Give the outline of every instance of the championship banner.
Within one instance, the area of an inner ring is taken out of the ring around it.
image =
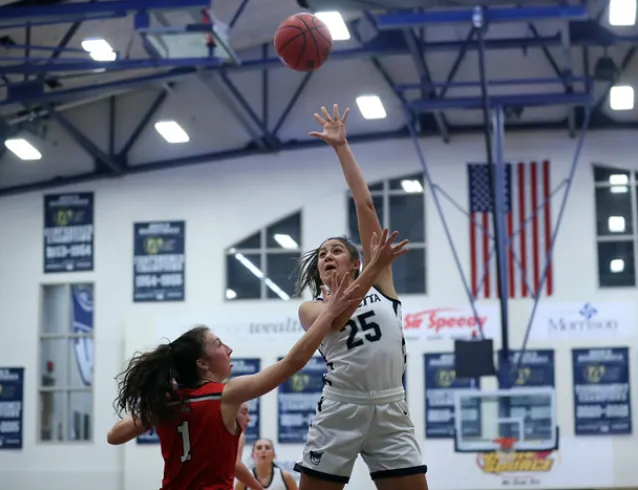
[[[314,418],[323,387],[323,377],[326,372],[325,361],[320,357],[313,357],[301,370],[293,375],[283,384],[278,387],[278,443],[297,443],[301,444],[305,442],[309,426]]]
[[[51,273],[92,271],[94,267],[94,193],[69,193],[69,194],[44,195],[44,273]]]
[[[185,221],[171,221],[169,222],[147,222],[134,224],[134,247],[133,290],[134,302],[150,302],[181,301],[185,300]]]
[[[22,449],[23,443],[23,408],[24,386],[24,368],[20,367],[14,368],[0,368],[0,450]]]
[[[509,361],[512,369],[518,368],[513,374],[512,389],[519,387],[555,387],[555,373],[554,350],[524,350],[522,357],[519,350],[510,352]],[[526,425],[526,437],[537,439],[550,439],[555,428],[551,413],[546,410],[547,400],[545,396],[540,397],[528,396],[514,396],[509,398],[513,412],[519,414],[525,413]]]
[[[574,401],[574,412],[575,426],[574,431],[576,435],[609,435],[632,434],[632,423],[629,372],[629,349],[626,347],[614,348],[573,349],[572,353]]]
[[[457,379],[454,367],[454,353],[426,353],[424,357],[425,403],[425,418],[426,438],[453,438],[455,427],[455,404],[454,391],[460,389],[479,389],[480,380],[476,379]],[[481,436],[480,399],[470,406],[463,406],[464,410],[476,410],[476,417],[471,420],[464,421],[462,428],[465,437]]]

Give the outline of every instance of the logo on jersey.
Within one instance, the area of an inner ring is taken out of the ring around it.
[[[320,464],[323,454],[323,452],[314,451],[310,451],[309,453],[310,461],[315,466]]]
[[[380,302],[381,300],[378,294],[374,293],[373,293],[364,297],[363,301],[361,303],[358,307],[359,308],[366,306],[370,304]]]

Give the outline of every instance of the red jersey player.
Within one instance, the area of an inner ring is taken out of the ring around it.
[[[273,390],[305,365],[329,333],[340,330],[359,305],[364,293],[369,291],[380,272],[386,269],[403,251],[405,243],[394,246],[386,231],[382,237],[373,236],[370,263],[353,283],[351,274],[345,274],[338,278],[334,275],[327,280],[331,294],[324,289],[325,308],[313,324],[296,343],[282,360],[253,375],[235,377],[224,383],[231,373],[230,355],[233,351],[206,327],[196,327],[167,345],[161,345],[153,351],[135,355],[118,380],[119,393],[115,403],[118,412],[127,411],[129,416],[117,423],[111,430],[107,439],[112,444],[122,444],[154,427],[159,435],[165,466],[163,490],[232,490],[241,428],[237,425],[237,412],[242,403],[259,397]],[[174,379],[180,388],[175,390]]]

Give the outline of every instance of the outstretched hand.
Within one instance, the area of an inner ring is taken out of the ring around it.
[[[345,110],[342,116],[340,117],[338,105],[334,104],[332,117],[324,106],[321,108],[323,117],[316,113],[314,115],[315,118],[323,128],[323,132],[310,132],[309,135],[320,139],[334,147],[338,147],[347,143],[346,132],[346,128],[345,124],[350,111],[349,108]]]
[[[406,239],[395,245],[392,244],[394,240],[398,235],[397,230],[388,236],[389,230],[385,228],[380,238],[376,233],[373,233],[370,244],[371,256],[371,262],[379,266],[384,267],[391,265],[398,257],[407,253],[408,240]]]
[[[323,299],[326,308],[329,313],[336,318],[340,316],[348,307],[360,304],[365,295],[365,292],[362,293],[359,285],[353,283],[354,280],[351,273],[347,272],[338,277],[336,273],[331,275],[326,282],[330,292],[326,289],[326,286],[322,286]]]

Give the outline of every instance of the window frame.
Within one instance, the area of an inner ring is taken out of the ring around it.
[[[638,171],[634,170],[605,165],[595,161],[592,166],[594,210],[594,228],[596,259],[595,263],[598,289],[604,290],[634,288],[638,285],[638,194]],[[599,208],[596,194],[598,189],[610,189],[615,186],[609,182],[598,182],[596,179],[596,170],[597,168],[629,174],[629,180],[626,185],[629,189],[630,198],[632,234],[625,233],[619,234],[599,235],[598,228],[598,222]],[[633,273],[634,280],[632,285],[605,285],[601,284],[601,275],[599,270],[600,262],[599,243],[614,243],[617,242],[632,242],[634,269]]]
[[[409,241],[409,250],[422,250],[423,254],[424,272],[423,276],[424,282],[424,292],[400,293],[402,297],[428,296],[428,269],[427,218],[426,187],[424,181],[425,177],[422,171],[403,175],[394,176],[367,183],[368,187],[377,186],[382,183],[382,189],[378,190],[369,190],[372,198],[382,197],[382,216],[379,217],[382,227],[386,227],[390,220],[390,205],[392,196],[407,196],[419,194],[422,196],[424,228],[424,241],[420,242]],[[419,193],[411,193],[401,189],[390,189],[390,182],[397,180],[407,180],[416,178],[417,174],[423,185],[423,191]],[[354,242],[354,237],[350,237],[349,209],[350,203],[353,199],[351,191],[346,189],[345,196],[346,222],[347,231],[346,235],[355,245],[361,254],[363,250],[362,244]]]
[[[77,445],[94,444],[95,416],[95,377],[90,387],[73,388],[68,385],[68,370],[65,376],[65,386],[47,387],[43,385],[42,378],[45,368],[43,364],[43,346],[45,341],[58,340],[64,340],[67,362],[72,362],[71,340],[81,338],[88,338],[93,340],[93,360],[95,368],[95,317],[96,310],[95,293],[96,287],[94,281],[75,281],[63,283],[55,282],[39,283],[39,310],[38,347],[37,394],[37,405],[38,403],[36,430],[37,430],[36,441],[37,445],[64,445],[68,444]],[[45,333],[45,314],[44,308],[45,288],[64,287],[67,304],[67,320],[70,327],[71,317],[71,287],[76,285],[91,286],[94,300],[93,305],[93,330],[91,334],[77,334],[70,332],[69,328],[65,328],[64,333]],[[78,440],[73,440],[69,438],[70,405],[69,400],[72,393],[91,393],[89,435],[88,439]],[[63,393],[63,408],[62,433],[65,437],[61,440],[53,438],[47,440],[42,438],[43,422],[43,414],[42,393]]]
[[[268,274],[268,256],[280,254],[282,255],[299,254],[300,257],[304,254],[303,245],[303,236],[304,220],[303,209],[299,209],[271,222],[248,234],[235,243],[241,243],[259,232],[260,248],[238,248],[234,246],[225,247],[224,256],[225,286],[222,292],[224,302],[251,301],[288,301],[294,298],[269,297],[268,294],[269,289],[266,283],[266,279],[269,279]],[[261,263],[260,269],[264,276],[259,279],[260,283],[260,298],[227,298],[227,292],[229,289],[229,272],[227,262],[227,258],[238,252],[244,255],[259,255]],[[267,232],[269,228],[295,215],[299,215],[300,227],[299,231],[300,241],[296,249],[276,248],[269,248]]]

